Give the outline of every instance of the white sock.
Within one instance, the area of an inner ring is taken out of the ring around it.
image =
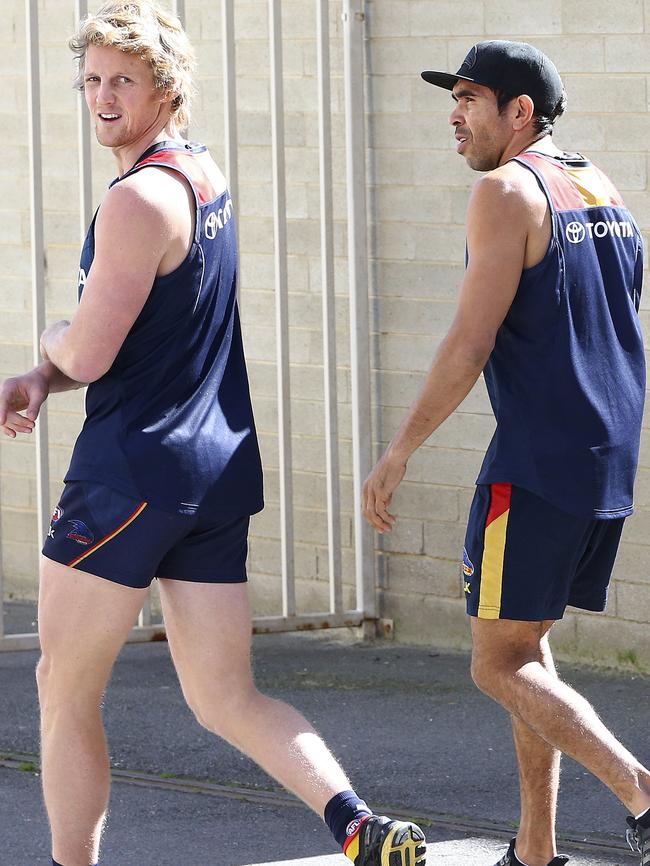
[[[650,812],[650,808],[648,808],[643,811],[643,812],[636,816],[635,817],[636,820],[638,820]]]

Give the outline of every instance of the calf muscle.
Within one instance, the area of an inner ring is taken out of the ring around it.
[[[543,624],[508,621],[489,621],[472,618],[472,629],[474,642],[473,675],[478,687],[497,701],[548,743],[578,761],[602,781],[636,815],[650,806],[650,774],[605,726],[589,702],[572,688],[545,669],[538,656]]]

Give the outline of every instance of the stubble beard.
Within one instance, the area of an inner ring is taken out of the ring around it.
[[[489,172],[499,167],[503,150],[503,146],[499,130],[481,129],[476,134],[472,134],[470,149],[467,155],[463,154],[469,167],[476,172]]]
[[[499,162],[492,157],[487,156],[470,157],[466,157],[466,162],[471,169],[477,172],[488,172],[498,167]]]

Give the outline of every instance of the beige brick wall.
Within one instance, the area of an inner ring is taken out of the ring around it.
[[[420,81],[421,68],[456,68],[472,43],[485,37],[528,39],[553,56],[567,83],[570,110],[555,134],[559,145],[587,152],[613,176],[647,235],[650,228],[648,185],[650,3],[636,0],[621,4],[576,0],[470,0],[462,4],[440,0],[369,0],[367,7],[367,140],[371,265],[373,416],[377,453],[398,425],[451,318],[462,271],[465,208],[473,175],[451,147],[448,95]],[[292,395],[298,600],[303,610],[325,607],[327,562],[325,505],[316,84],[315,13],[311,0],[283,0]],[[468,644],[457,564],[473,482],[494,424],[481,382],[458,410],[415,457],[394,504],[399,527],[377,543],[383,615],[394,618],[401,639],[457,646]],[[253,520],[250,563],[257,610],[268,613],[279,610],[279,511],[273,296],[273,251],[267,13],[267,0],[236,0],[242,302],[246,346],[266,474],[267,511]],[[31,355],[27,133],[23,0],[7,0],[0,26],[0,79],[4,95],[0,118],[7,142],[0,172],[0,375],[26,368]],[[40,0],[48,320],[70,315],[74,308],[78,239],[75,95],[69,87],[71,65],[65,42],[73,26],[73,0]],[[634,517],[629,521],[606,616],[569,615],[560,628],[558,646],[567,653],[616,661],[632,652],[650,665],[650,451],[645,430]],[[352,576],[352,511],[349,356],[347,315],[341,2],[331,5],[333,90],[334,198],[344,561],[349,601]],[[0,443],[3,563],[10,591],[33,595],[36,571],[34,453],[31,443]],[[222,158],[221,47],[219,5],[202,0],[186,0],[189,32],[197,48],[200,75],[192,132]],[[51,402],[52,501],[56,499],[82,413],[81,394],[58,396]],[[93,148],[95,202],[114,173],[110,155]],[[649,318],[650,300],[644,300],[644,321]]]

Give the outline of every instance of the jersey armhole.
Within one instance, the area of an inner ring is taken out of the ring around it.
[[[549,208],[551,219],[551,235],[547,249],[542,259],[537,263],[529,268],[523,269],[522,273],[526,273],[531,272],[545,262],[555,246],[559,247],[558,240],[557,211],[549,189],[541,172],[526,160],[522,159],[518,157],[514,157],[511,161],[516,162],[532,174],[545,197]]]

